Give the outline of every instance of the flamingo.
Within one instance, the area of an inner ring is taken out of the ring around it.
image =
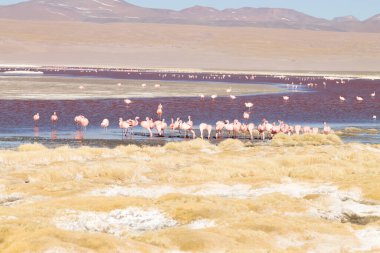
[[[80,121],[80,124],[83,129],[86,130],[86,129],[89,124],[89,120],[85,117],[83,115]]]
[[[341,96],[339,96],[340,101],[345,101],[346,100],[345,97]]]
[[[201,94],[199,95],[201,99],[204,99],[205,97],[205,95],[203,94]]]
[[[331,128],[328,126],[326,122],[324,122],[323,133],[325,134],[329,134],[331,132]]]
[[[79,89],[83,90],[85,88],[83,87],[85,86],[81,85],[80,84]]]
[[[234,130],[234,124],[229,122],[229,120],[227,120],[225,121],[225,125],[224,127],[228,133],[229,137],[231,136],[231,132],[235,131]]]
[[[253,103],[250,102],[246,102],[245,104],[245,108],[246,106],[249,110],[250,111],[253,106]]]
[[[171,136],[172,134],[174,131],[174,130],[178,130],[180,135],[180,118],[177,118],[175,122],[174,121],[172,117],[171,122],[171,123],[169,127],[170,128]]]
[[[130,126],[131,132],[133,135],[134,133],[133,129],[137,126],[139,125],[139,117],[135,117],[134,121],[133,119],[131,119],[127,120],[127,121]]]
[[[240,130],[243,134],[243,138],[245,139],[245,136],[248,131],[248,126],[244,123],[242,124],[241,125]]]
[[[375,116],[374,114],[372,118],[374,119],[372,120],[374,120],[378,119],[377,118],[376,114]]]
[[[362,97],[358,96],[356,96],[356,100],[359,101],[363,101],[364,99]]]
[[[195,133],[193,129],[192,130],[192,125],[191,125],[187,122],[181,122],[180,120],[180,128],[185,131],[184,136],[185,139],[187,137],[187,133],[188,131],[192,132],[193,139],[195,139]]]
[[[218,121],[217,123],[216,121],[216,128],[215,126],[216,133],[216,137],[215,135],[216,139],[217,139],[219,135],[223,136],[223,130],[225,126],[225,123],[222,121]]]
[[[157,88],[161,87],[161,85],[159,84],[155,84],[154,87]]]
[[[230,98],[233,100],[237,99],[236,98],[236,96],[232,95],[230,95]]]
[[[243,118],[246,120],[248,120],[250,116],[250,113],[248,112],[244,112],[243,114]]]
[[[371,92],[371,97],[375,97],[376,93],[375,90],[372,94]]]
[[[289,96],[283,96],[283,100],[286,101],[290,100],[289,99]]]
[[[235,138],[238,137],[239,131],[240,133],[241,125],[242,125],[236,118],[233,122],[233,134]]]
[[[214,100],[218,97],[216,96],[218,95],[214,94],[212,95],[211,96],[212,100]]]
[[[117,83],[117,87],[118,85],[119,87],[123,85],[121,83]]]
[[[258,125],[258,130],[262,140],[266,139],[265,138],[265,126],[263,123]]]
[[[166,125],[164,118],[162,121],[158,120],[154,122],[155,127],[157,131],[160,136],[164,135],[164,132],[167,126],[167,123]]]
[[[187,124],[189,124],[192,128],[193,124],[193,121],[191,120],[191,116],[188,116],[188,119]]]
[[[141,121],[140,126],[141,124],[141,127],[145,129],[149,132],[149,136],[152,137],[151,124],[149,117],[148,118],[147,116],[145,121]]]
[[[109,120],[105,118],[105,120],[104,118],[100,125],[106,132],[109,125]]]
[[[163,107],[161,103],[158,105],[157,111],[156,112],[159,118],[161,119],[163,112]]]
[[[145,86],[146,88],[146,84],[144,83],[140,85],[144,88]]]
[[[203,138],[203,133],[206,129],[208,133],[208,137],[209,141],[211,137],[212,126],[208,124],[204,123],[201,123],[199,127],[201,135],[202,140],[204,137]]]
[[[303,133],[306,134],[310,133],[311,131],[311,130],[310,126],[304,126],[303,129]]]
[[[254,139],[253,133],[254,131],[255,125],[253,123],[249,123],[247,127],[248,127],[248,132],[249,130],[250,137],[253,142]]]
[[[227,93],[231,93],[232,89],[231,87],[226,90]]]
[[[317,127],[313,127],[315,128],[312,128],[312,133],[314,134],[318,134],[319,133],[319,129]]]
[[[38,127],[38,124],[40,117],[39,113],[35,113],[37,114],[34,114],[33,119],[36,127],[37,125]]]
[[[55,126],[58,120],[58,117],[55,111],[52,116],[51,114],[51,122],[53,126]]]
[[[123,119],[121,118],[119,118],[119,128],[122,129],[122,135],[125,136],[126,136],[127,133],[129,128],[130,128],[130,126],[127,121],[123,121]]]
[[[127,105],[131,104],[133,102],[129,99],[124,99],[124,103]]]
[[[296,134],[299,135],[302,128],[301,125],[295,125],[294,128]]]

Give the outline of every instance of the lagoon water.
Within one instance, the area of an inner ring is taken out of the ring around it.
[[[290,124],[297,124],[321,127],[325,120],[336,130],[352,127],[364,129],[380,129],[380,121],[372,119],[374,115],[380,116],[380,80],[369,80],[361,79],[345,80],[343,85],[339,80],[309,79],[293,77],[286,80],[282,78],[275,79],[267,77],[244,83],[232,83],[200,82],[126,80],[61,76],[57,77],[43,76],[41,77],[2,77],[2,95],[0,95],[0,148],[8,148],[20,145],[18,144],[38,141],[48,145],[61,144],[76,144],[75,138],[80,135],[73,120],[76,115],[83,114],[90,120],[90,124],[83,136],[89,145],[113,146],[122,143],[122,136],[118,126],[118,118],[129,119],[139,115],[140,120],[149,117],[157,119],[156,111],[157,105],[161,103],[164,109],[163,117],[169,124],[171,118],[179,117],[185,121],[190,114],[196,127],[203,122],[214,125],[217,120],[243,120],[243,112],[247,110],[243,104],[250,101],[254,104],[249,122],[254,122],[256,127],[264,117],[271,123],[281,119]],[[379,131],[360,131],[355,134],[343,135],[343,140],[370,143],[380,143]],[[181,140],[177,138],[155,138],[151,140],[142,136],[143,132],[142,128],[136,128],[137,135],[127,138],[124,142],[137,142],[142,141],[155,144],[173,140]],[[60,119],[56,127],[52,128],[49,117],[55,110]],[[107,133],[100,128],[100,122],[105,118],[110,119],[110,126]],[[32,117],[37,111],[42,115],[37,129],[35,126]],[[225,87],[232,87],[232,94],[237,96],[235,100],[230,99]],[[122,98],[129,98],[134,102],[127,106]],[[209,95],[218,93],[218,98],[212,100]],[[159,89],[154,89],[154,83],[162,83]],[[291,97],[287,102],[281,98],[285,95]],[[341,102],[338,96],[344,96],[347,101]],[[85,84],[85,90],[77,89],[81,84]],[[195,94],[205,94],[206,98],[202,99]],[[143,90],[140,83],[147,83],[147,87]],[[362,96],[364,101],[357,101],[356,96]],[[122,82],[122,86],[117,86],[117,82]],[[183,90],[185,97],[181,96],[181,89]],[[374,92],[378,94],[374,97],[370,96]],[[318,85],[308,86],[310,82]],[[296,88],[292,83],[299,84]],[[21,94],[16,98],[14,94]]]

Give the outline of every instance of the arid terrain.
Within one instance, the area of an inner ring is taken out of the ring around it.
[[[267,70],[276,71],[281,70],[296,71],[300,70],[309,71],[380,71],[380,33],[359,33],[315,31],[284,29],[271,29],[247,27],[224,27],[166,24],[110,23],[101,24],[97,23],[47,21],[22,21],[0,20],[0,64],[5,65],[17,64],[48,65],[103,66],[117,66],[143,68],[185,68],[227,70]]]
[[[0,252],[187,252],[253,252],[309,252],[379,252],[380,220],[379,169],[378,171],[380,145],[344,144],[335,135],[309,135],[288,137],[279,135],[268,145],[248,146],[236,140],[227,140],[217,146],[201,140],[167,144],[161,147],[121,146],[113,149],[84,147],[78,148],[61,147],[56,149],[48,149],[38,144],[21,146],[16,150],[0,150],[0,222]]]

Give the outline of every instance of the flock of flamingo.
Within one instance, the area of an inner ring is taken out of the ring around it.
[[[327,134],[333,132],[325,121],[322,129],[315,127],[297,125],[291,126],[280,120],[277,122],[270,123],[264,118],[256,128],[255,123],[246,123],[240,122],[237,118],[231,122],[228,120],[218,121],[213,125],[206,123],[199,124],[200,137],[211,139],[212,130],[216,134],[213,136],[217,139],[225,137],[244,138],[248,135],[251,140],[253,140],[255,130],[258,134],[260,139],[264,140],[267,136],[270,138],[279,133],[289,134],[288,135],[305,133],[316,134],[320,133]],[[140,121],[140,116],[133,119],[123,120],[123,118],[119,118],[119,127],[122,132],[122,136],[134,135],[134,129],[139,126],[144,130],[144,136],[146,132],[149,137],[153,137],[153,131],[157,132],[158,136],[165,136],[165,131],[169,131],[171,137],[176,130],[181,138],[182,134],[184,138],[196,138],[195,129],[191,116],[188,116],[187,121],[183,121],[179,118],[174,119],[172,117],[170,125],[162,118],[163,112],[163,106],[159,103],[156,113],[159,119],[155,120],[146,116],[145,120]],[[89,124],[89,120],[84,115],[78,115],[73,119],[78,128],[85,130]],[[248,122],[253,105],[250,101],[244,104],[248,111],[243,112],[244,121]],[[110,120],[106,118],[100,123],[100,127],[106,131],[110,124]],[[58,118],[57,113],[55,111],[51,116],[51,122],[54,127],[58,123]],[[38,126],[40,116],[37,112],[33,117],[36,126]],[[236,99],[236,96],[231,95],[232,87],[225,90],[231,99]],[[293,83],[286,85],[296,90],[299,86]],[[129,99],[124,99],[124,102],[127,106],[133,102]],[[306,87],[313,87],[319,85],[315,83],[308,83]],[[356,96],[356,100],[360,102],[364,101],[364,97]],[[219,96],[216,93],[210,96],[213,101]],[[290,96],[282,96],[284,101],[290,100]],[[341,102],[347,101],[345,97],[339,96]],[[369,95],[373,98],[377,95],[374,92]],[[199,94],[201,99],[205,98],[205,94]],[[159,88],[161,84],[155,84],[154,87]],[[335,82],[345,84],[344,80]],[[79,89],[84,89],[84,86],[79,86]],[[146,84],[142,84],[141,87],[146,87]],[[326,87],[326,81],[322,84]],[[376,119],[376,115],[373,115],[373,119]],[[121,82],[116,85],[121,86]],[[278,78],[286,78],[282,76]],[[204,134],[206,131],[206,137]]]
[[[237,118],[231,122],[229,120],[217,121],[214,126],[206,123],[201,123],[199,126],[200,136],[202,139],[206,138],[210,140],[213,129],[214,130],[216,139],[227,137],[232,138],[246,138],[248,134],[249,140],[254,140],[254,130],[258,132],[260,138],[263,140],[267,137],[271,138],[278,133],[282,133],[290,135],[295,134],[316,134],[320,133],[327,134],[332,133],[331,129],[325,122],[322,130],[316,127],[304,126],[299,125],[291,126],[280,120],[277,122],[270,123],[265,119],[256,127],[254,123],[246,123],[240,122]],[[139,126],[145,130],[149,137],[153,137],[153,131],[157,132],[158,136],[165,136],[165,131],[169,131],[172,137],[174,132],[178,131],[179,136],[183,135],[184,138],[196,138],[195,129],[191,116],[188,116],[187,121],[183,121],[179,118],[175,119],[171,118],[171,123],[168,125],[164,118],[162,120],[163,110],[163,105],[159,103],[156,113],[159,119],[155,120],[151,118],[147,117],[143,121],[139,122],[140,116],[133,119],[123,120],[123,118],[119,118],[119,128],[121,129],[123,138],[128,135],[134,135],[134,129]],[[74,122],[78,128],[85,131],[89,123],[89,119],[82,115],[78,115],[74,117]],[[249,110],[243,113],[244,120],[248,121],[250,117],[250,113],[253,103],[249,102],[244,104]],[[100,127],[106,131],[110,124],[110,120],[106,118],[100,123]],[[52,126],[55,127],[58,121],[58,116],[55,111],[50,118]],[[37,128],[40,118],[39,112],[32,117]],[[128,104],[133,102],[127,98],[124,102]]]

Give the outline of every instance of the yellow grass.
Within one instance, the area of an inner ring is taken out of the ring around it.
[[[167,194],[154,198],[139,196],[89,196],[89,192],[96,189],[104,189],[112,186],[149,188],[155,186],[170,186],[174,188],[183,188],[217,183],[229,186],[247,184],[253,187],[263,187],[281,183],[285,180],[315,184],[330,183],[342,190],[361,189],[363,198],[373,201],[380,201],[380,154],[380,145],[344,144],[334,135],[295,136],[291,137],[278,135],[269,145],[248,145],[236,140],[226,140],[216,146],[200,139],[178,143],[169,143],[162,147],[119,146],[113,149],[84,147],[78,148],[63,147],[49,149],[37,144],[20,146],[17,150],[0,150],[0,170],[2,175],[0,179],[0,196],[15,193],[23,193],[23,199],[12,206],[6,206],[0,202],[0,252],[40,252],[54,248],[64,248],[70,252],[158,252],[174,250],[201,252],[253,252],[303,252],[321,247],[355,247],[358,243],[353,233],[353,229],[362,229],[366,227],[332,221],[306,215],[311,202],[320,200],[320,196],[312,195],[301,198],[296,198],[279,193],[272,193],[252,199],[227,198],[215,196],[199,196],[177,192]],[[104,233],[76,232],[58,229],[51,221],[66,210],[75,210],[105,212],[129,207],[156,208],[178,222],[175,227],[118,237]],[[215,220],[215,227],[193,230],[187,225],[199,219]],[[283,247],[278,241],[293,237],[304,243],[300,246]],[[367,226],[380,226],[380,221],[375,221]]]

